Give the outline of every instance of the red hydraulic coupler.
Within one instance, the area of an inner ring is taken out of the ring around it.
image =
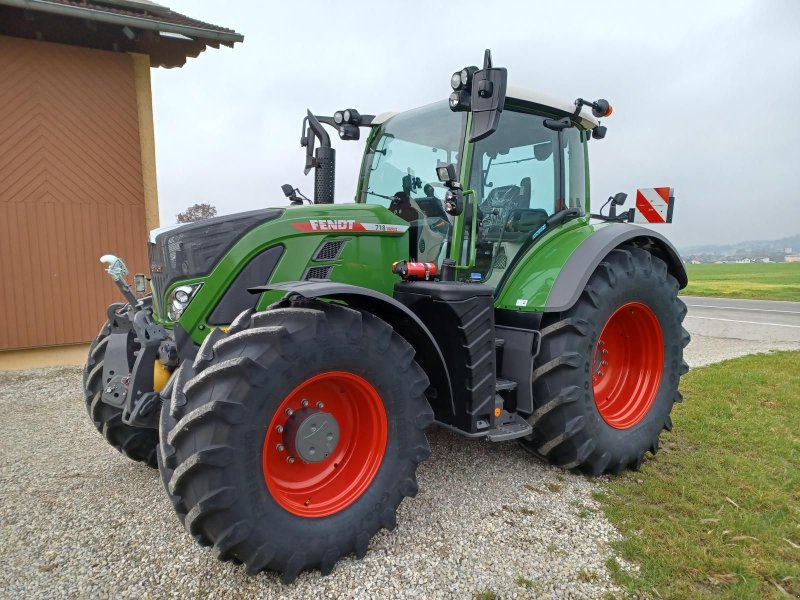
[[[430,262],[415,262],[403,260],[393,263],[392,268],[392,272],[398,275],[404,280],[424,280],[428,281],[436,276],[438,271],[436,263]]]

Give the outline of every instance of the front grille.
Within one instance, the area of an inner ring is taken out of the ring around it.
[[[314,261],[329,261],[337,259],[341,253],[347,241],[348,240],[336,240],[332,241],[326,241],[318,248],[312,259]]]
[[[284,211],[277,209],[262,209],[238,214],[214,218],[169,229],[157,235],[154,243],[149,248],[152,283],[155,297],[154,303],[157,313],[163,317],[164,295],[169,286],[178,281],[207,276],[236,242],[250,231],[261,224],[279,217]]]
[[[167,276],[164,272],[163,255],[156,244],[150,243],[148,247],[150,264],[151,282],[153,293],[153,306],[155,314],[164,316],[161,307],[167,284]]]
[[[325,266],[313,267],[307,269],[303,278],[304,280],[319,279],[329,279],[330,274],[333,267],[332,265]]]

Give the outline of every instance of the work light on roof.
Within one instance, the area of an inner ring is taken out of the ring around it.
[[[470,107],[470,94],[464,90],[458,90],[452,92],[449,97],[449,106],[452,111],[467,111]]]
[[[479,69],[475,66],[468,66],[461,70],[460,75],[460,79],[462,87],[467,90],[471,90],[473,76]]]

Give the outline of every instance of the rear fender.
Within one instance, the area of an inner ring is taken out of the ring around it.
[[[561,312],[574,305],[592,273],[609,252],[623,244],[633,244],[645,249],[666,262],[670,273],[676,278],[681,289],[687,284],[686,271],[678,253],[665,237],[651,230],[629,224],[613,223],[590,223],[585,219],[576,219],[543,236],[523,256],[511,263],[512,271],[506,274],[496,291],[495,308],[519,312]]]
[[[370,313],[385,321],[413,347],[416,354],[415,359],[425,372],[430,382],[429,399],[436,413],[455,414],[455,408],[448,369],[439,346],[431,332],[419,318],[404,305],[386,294],[367,288],[330,281],[315,280],[289,282],[250,288],[250,293],[262,293],[266,291],[285,291],[287,298],[298,296],[309,299],[329,299],[343,302],[347,305]]]
[[[544,308],[544,312],[561,312],[569,309],[576,303],[590,277],[602,260],[613,250],[625,244],[639,247],[646,250],[666,263],[669,273],[677,280],[680,290],[688,284],[687,274],[679,254],[672,244],[662,235],[650,230],[628,224],[614,224],[597,229],[574,250],[554,281]]]

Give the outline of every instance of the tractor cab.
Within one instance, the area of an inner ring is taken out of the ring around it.
[[[493,132],[474,142],[473,122],[466,112],[452,110],[450,103],[442,101],[398,114],[375,117],[367,145],[357,199],[358,203],[379,204],[410,223],[409,256],[412,260],[439,264],[448,256],[461,267],[462,277],[497,287],[508,267],[537,239],[534,235],[556,214],[571,208],[570,217],[588,215],[589,205],[587,155],[586,143],[598,121],[587,114],[575,114],[575,107],[525,90],[511,88]],[[464,205],[460,215],[448,215],[444,207],[448,186],[437,178],[437,167],[452,165],[463,185]],[[572,118],[568,127],[562,120]]]

